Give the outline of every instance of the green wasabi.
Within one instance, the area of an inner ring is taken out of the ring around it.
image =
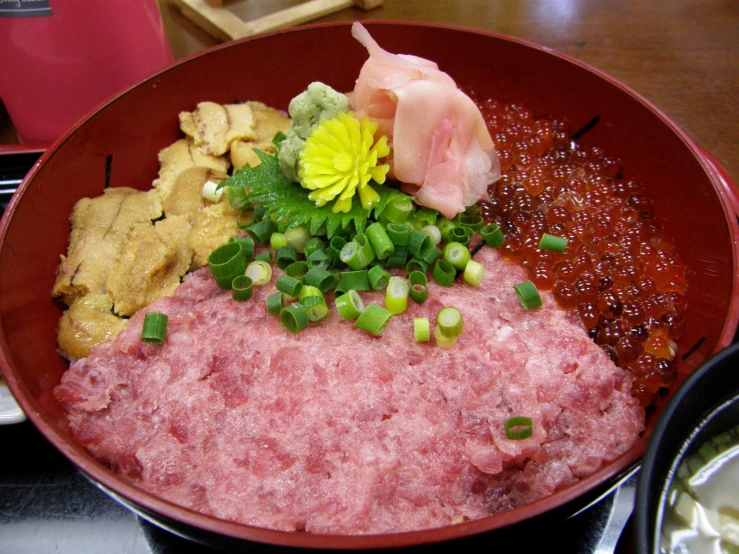
[[[314,82],[309,85],[306,91],[292,99],[288,109],[291,120],[288,130],[286,139],[282,142],[279,153],[280,166],[287,178],[295,182],[299,182],[298,171],[298,161],[305,142],[314,127],[322,120],[335,118],[339,113],[345,113],[350,111],[350,103],[347,96],[320,82]]]

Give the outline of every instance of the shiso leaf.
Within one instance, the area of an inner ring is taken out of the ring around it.
[[[310,191],[299,186],[288,179],[281,170],[277,154],[270,154],[254,150],[262,163],[256,167],[244,166],[218,186],[240,188],[245,193],[237,192],[229,194],[229,198],[238,199],[238,208],[248,204],[263,204],[267,209],[265,217],[270,216],[282,227],[288,229],[301,225],[306,225],[312,235],[318,234],[324,225],[329,239],[340,229],[345,230],[352,234],[364,231],[370,214],[362,208],[360,203],[355,202],[348,213],[334,213],[330,204],[319,207],[308,197]],[[388,203],[396,200],[412,202],[412,198],[399,190],[372,182],[372,186],[380,196],[380,200],[373,210],[376,218]]]

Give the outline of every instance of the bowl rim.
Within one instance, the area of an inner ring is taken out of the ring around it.
[[[337,535],[287,532],[240,524],[201,514],[158,497],[124,480],[62,437],[40,412],[36,411],[27,397],[24,385],[17,380],[6,355],[9,351],[4,337],[0,335],[0,366],[11,390],[31,421],[52,444],[101,488],[141,507],[187,525],[233,538],[285,546],[336,549],[362,549],[420,545],[467,537],[520,524],[562,507],[633,469],[644,453],[646,442],[643,437],[627,452],[615,460],[601,467],[597,472],[554,494],[525,505],[480,519],[443,527],[399,533],[364,535]],[[385,26],[442,29],[484,36],[518,44],[539,51],[575,65],[609,83],[637,101],[653,113],[680,139],[701,165],[719,198],[734,247],[732,251],[734,268],[739,262],[739,227],[732,207],[731,192],[722,181],[718,170],[684,132],[668,117],[648,100],[629,87],[593,66],[548,47],[525,40],[490,31],[451,24],[427,22],[386,20],[361,20],[361,24],[371,27]],[[352,20],[311,24],[273,31],[217,45],[185,57],[109,97],[93,108],[61,136],[44,152],[24,179],[0,220],[0,245],[4,243],[6,232],[15,211],[29,184],[51,156],[98,112],[133,89],[191,61],[240,44],[285,34],[294,34],[335,27],[351,27]],[[719,337],[716,350],[729,345],[739,321],[739,272],[735,272],[729,314]]]

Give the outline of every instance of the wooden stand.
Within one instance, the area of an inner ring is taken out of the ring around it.
[[[178,6],[184,15],[217,39],[227,41],[247,37],[280,28],[298,25],[334,12],[355,6],[367,11],[371,10],[383,4],[384,0],[310,0],[290,8],[284,9],[251,21],[243,20],[223,6],[225,0],[174,0],[174,4]]]

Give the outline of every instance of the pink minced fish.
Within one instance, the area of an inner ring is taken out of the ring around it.
[[[415,195],[417,203],[435,209],[450,218],[485,196],[488,185],[500,178],[500,164],[484,120],[478,108],[468,96],[458,89],[453,79],[439,69],[436,63],[415,56],[389,53],[381,48],[362,25],[355,22],[351,33],[368,51],[370,56],[361,69],[351,100],[353,110],[360,117],[365,115],[378,122],[378,131],[388,136],[392,145],[391,176],[405,184],[405,189]]]

